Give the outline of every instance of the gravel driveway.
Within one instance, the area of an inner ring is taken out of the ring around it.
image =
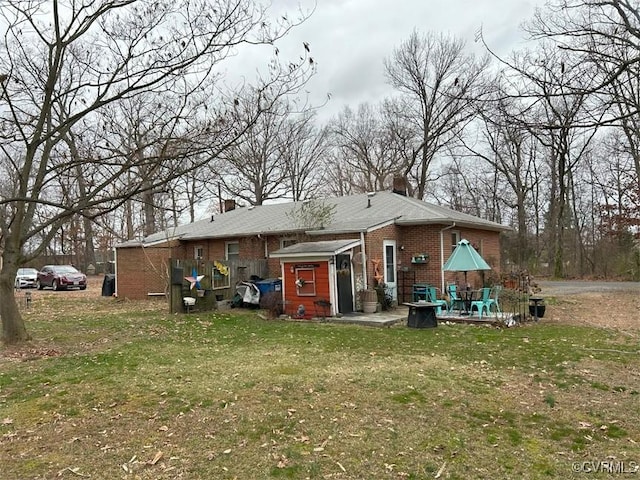
[[[540,295],[555,295],[574,294],[590,292],[598,293],[618,291],[627,291],[640,293],[640,282],[621,282],[593,281],[563,280],[559,281],[535,280],[542,290]]]

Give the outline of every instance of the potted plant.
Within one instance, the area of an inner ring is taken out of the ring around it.
[[[421,253],[414,255],[412,258],[412,263],[417,264],[424,264],[428,263],[429,259],[429,254],[425,253]]]

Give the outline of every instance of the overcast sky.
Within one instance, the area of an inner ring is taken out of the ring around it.
[[[346,104],[355,109],[362,102],[377,103],[392,93],[385,79],[383,61],[416,29],[422,33],[433,31],[460,36],[465,40],[470,51],[480,54],[484,53],[483,47],[475,41],[476,34],[481,28],[487,42],[497,53],[502,55],[523,46],[525,37],[519,27],[522,22],[531,18],[536,6],[544,5],[544,0],[317,0],[315,11],[307,21],[278,43],[281,58],[297,58],[303,50],[302,42],[308,42],[317,67],[317,73],[307,86],[313,104],[323,103],[329,93],[332,99],[319,113],[322,120],[337,114]],[[316,0],[272,0],[274,13],[291,12],[288,16],[292,18],[300,6],[303,10],[313,9]],[[254,49],[250,58],[242,60],[243,69],[255,62],[265,64],[264,52]],[[231,63],[235,69],[237,60]]]

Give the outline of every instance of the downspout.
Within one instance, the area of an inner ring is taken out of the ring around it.
[[[279,259],[280,265],[280,271],[281,269],[280,277],[282,280],[282,290],[281,295],[282,293],[283,307],[283,313],[287,314],[286,309],[286,293],[285,261],[281,258]]]
[[[444,266],[444,231],[450,229],[455,228],[456,224],[454,221],[451,225],[440,230],[440,253],[441,285],[441,291],[443,294],[446,293],[445,288],[445,282],[443,266]]]
[[[362,266],[364,285],[364,290],[368,290],[367,269],[367,262],[365,244],[365,240],[364,233],[362,230],[360,233],[361,246]]]
[[[334,318],[338,312],[338,298],[337,275],[337,265],[335,252],[328,258],[329,286],[329,295],[330,309],[329,314]]]
[[[114,294],[117,298],[118,294],[118,283],[117,281],[118,277],[117,272],[118,268],[117,255],[117,248],[113,246],[114,258]]]

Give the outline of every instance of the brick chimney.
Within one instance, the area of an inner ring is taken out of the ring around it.
[[[235,209],[236,205],[236,203],[234,199],[225,199],[224,202],[224,211],[227,212]]]
[[[397,194],[407,196],[407,182],[406,177],[399,175],[394,175],[393,180],[393,187],[392,191]]]

